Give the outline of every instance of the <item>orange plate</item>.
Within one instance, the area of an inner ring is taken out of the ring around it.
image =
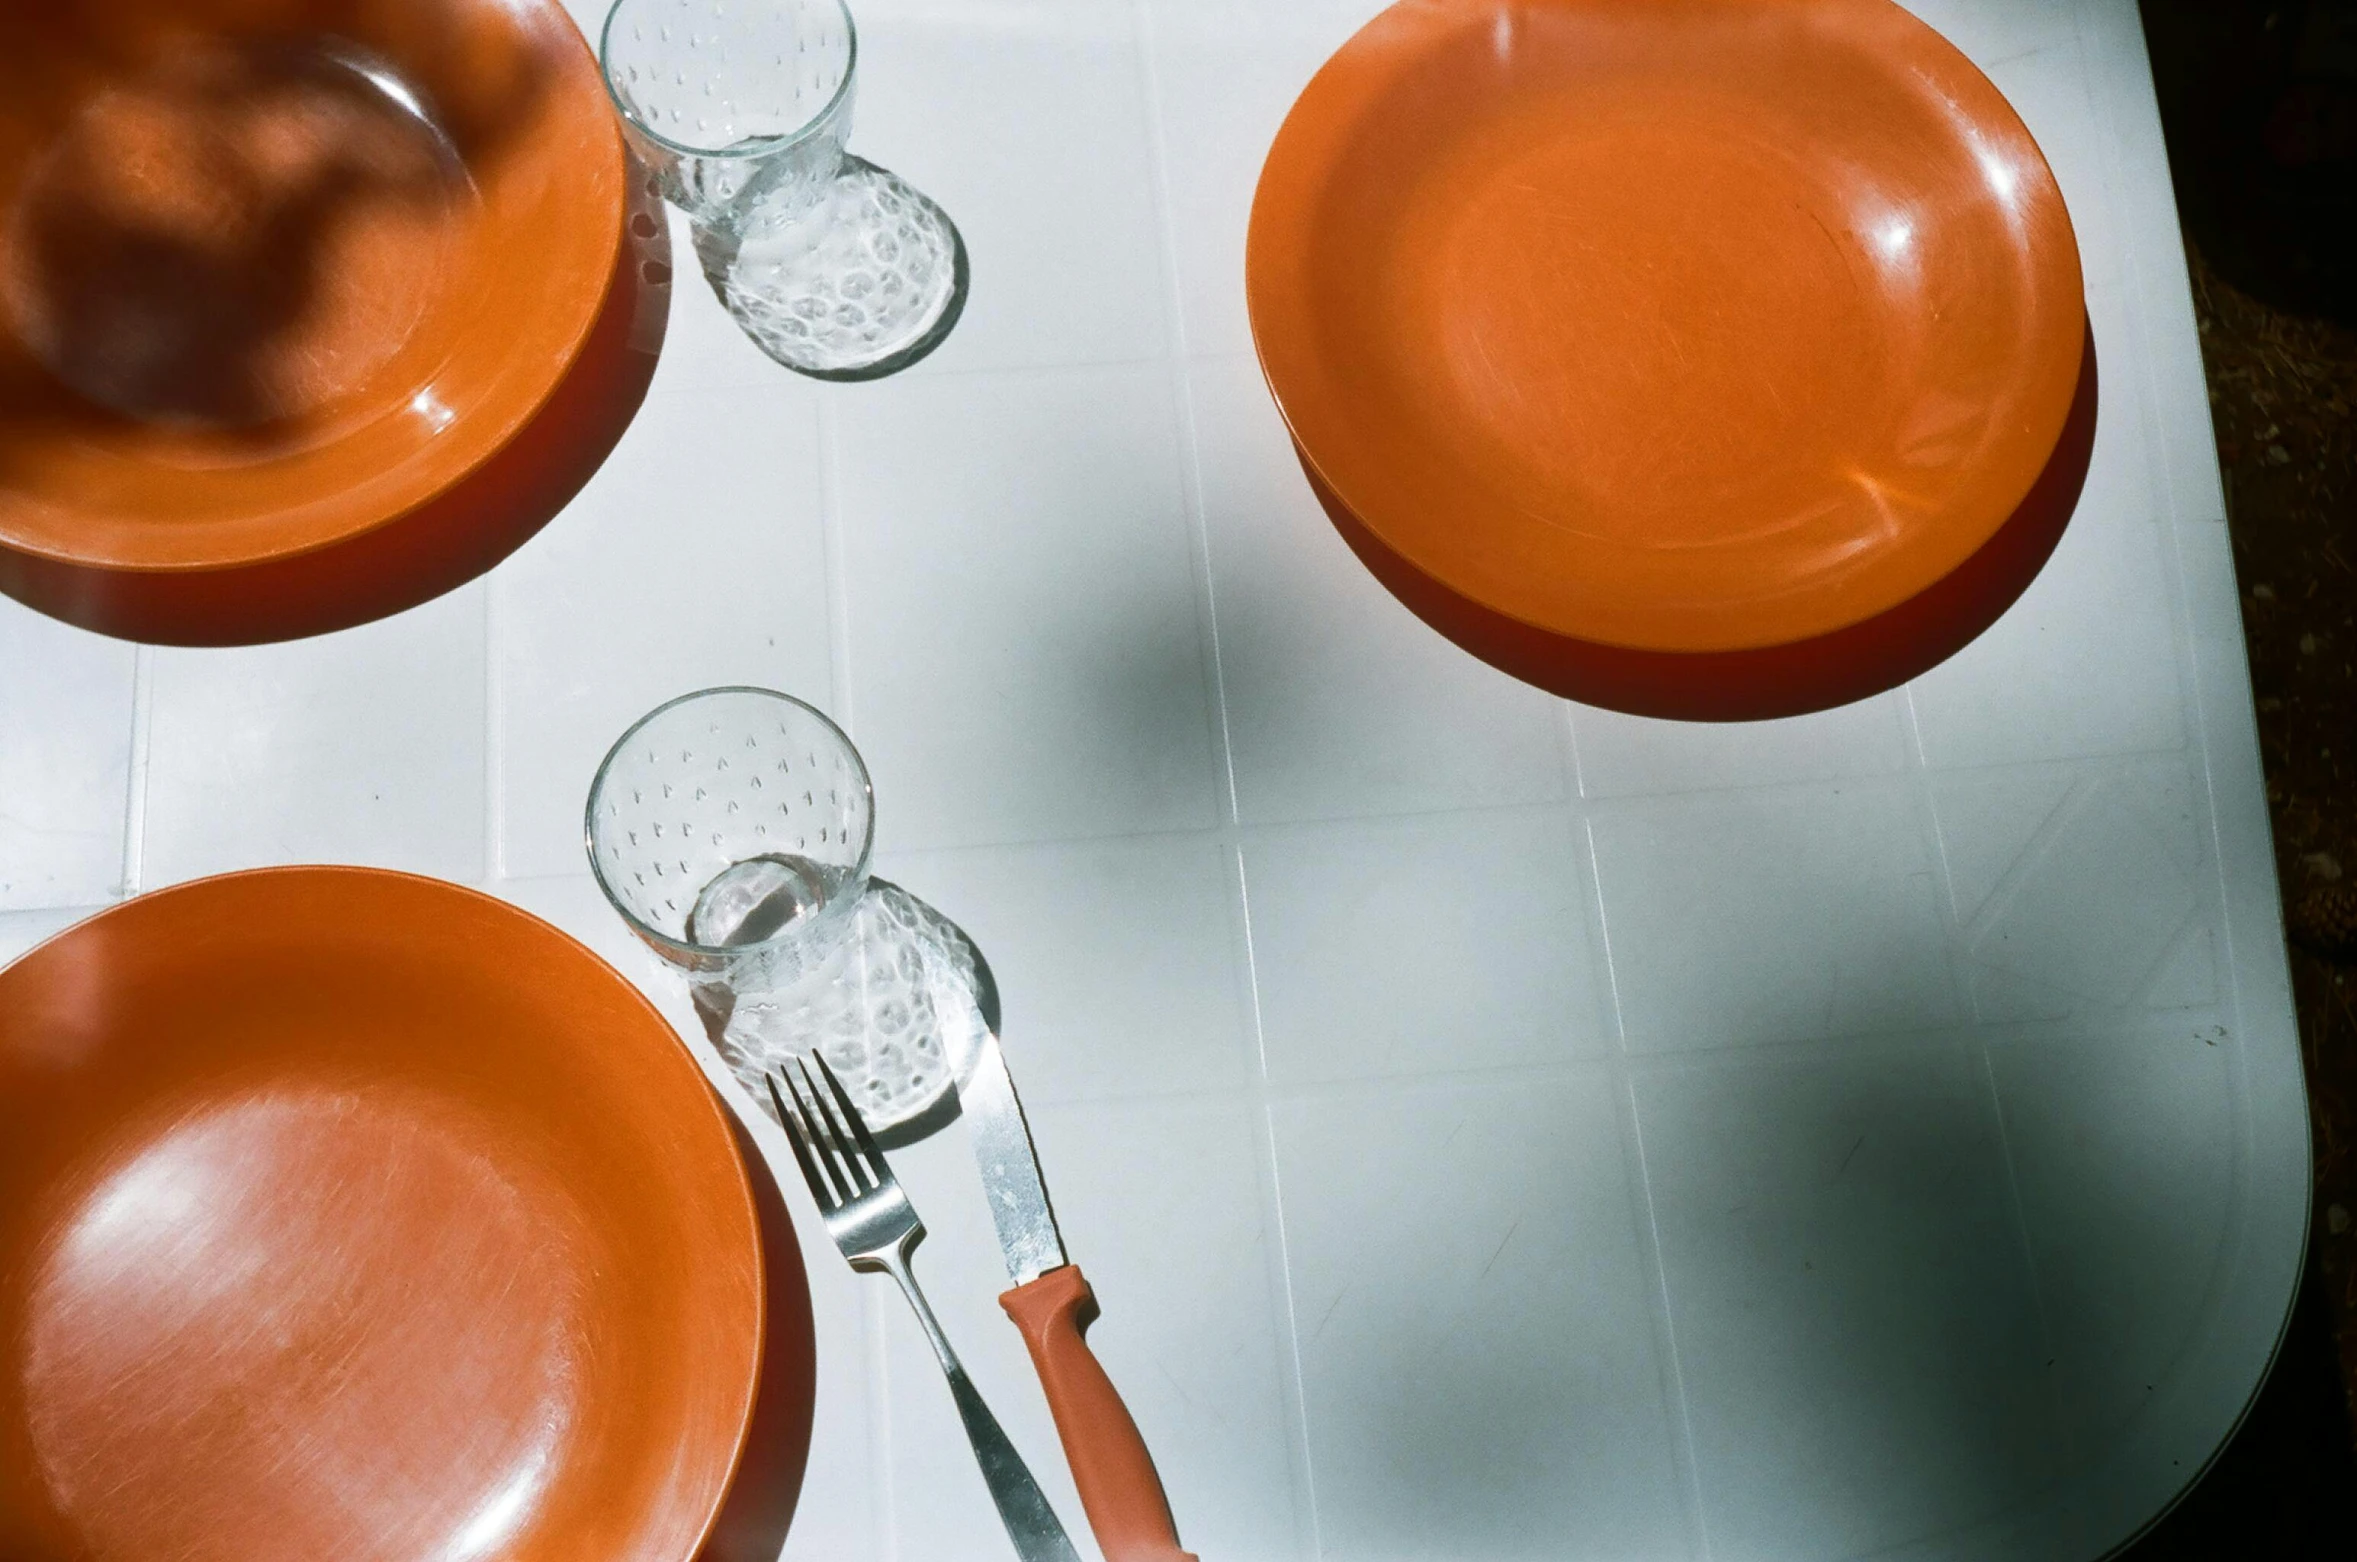
[[[1246,282],[1260,362],[1315,486],[1360,555],[1425,618],[1506,669],[1572,697],[1672,715],[1780,715],[1896,681],[1952,632],[1869,635],[1959,573],[2044,489],[2077,493],[2077,474],[2048,472],[2076,400],[2093,415],[2079,256],[2059,191],[2034,141],[1994,87],[1953,47],[1888,0],[1406,0],[1375,19],[1327,63],[1299,98],[1267,158],[1251,219]],[[1795,651],[1814,646],[1838,665],[1830,683],[1793,673]],[[2005,580],[1964,615],[2001,610],[2028,576],[1981,567]],[[2032,574],[2069,508],[2033,517]]]
[[[110,632],[201,643],[271,638],[359,621],[454,584],[520,540],[502,502],[455,525],[434,513],[524,431],[582,357],[611,294],[628,281],[629,170],[592,54],[556,0],[82,0],[26,9],[0,58],[0,586],[55,614]]]
[[[712,1525],[751,1418],[764,1343],[763,1252],[751,1189],[723,1110],[667,1023],[609,967],[542,922],[479,894],[404,875],[341,867],[237,873],[146,895],[80,924],[0,973],[0,1555],[29,1562],[205,1556],[258,1562],[458,1557],[683,1562]],[[812,1378],[796,1385],[807,1428]]]

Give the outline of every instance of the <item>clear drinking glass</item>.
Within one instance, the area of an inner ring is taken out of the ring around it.
[[[864,379],[889,374],[923,357],[948,334],[963,306],[969,273],[962,239],[942,208],[896,175],[847,152],[857,57],[856,32],[843,0],[616,0],[604,26],[601,55],[607,85],[632,145],[657,176],[667,197],[688,212],[704,273],[731,315],[766,353],[792,369],[822,379]]]
[[[611,748],[591,785],[585,841],[597,882],[640,940],[688,975],[691,996],[712,1042],[764,1110],[772,1110],[759,1074],[790,1055],[818,1050],[855,1093],[872,1128],[882,1130],[928,1118],[952,1096],[951,1058],[966,1055],[953,1028],[996,1011],[986,967],[961,929],[908,892],[867,872],[874,825],[872,788],[864,763],[846,735],[820,711],[790,696],[754,687],[723,687],[682,696],[641,717]]]

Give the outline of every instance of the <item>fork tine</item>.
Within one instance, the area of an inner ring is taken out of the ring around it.
[[[830,1213],[840,1207],[847,1197],[832,1187],[830,1178],[821,1174],[819,1163],[824,1153],[813,1141],[812,1131],[801,1114],[799,1093],[795,1091],[792,1105],[779,1090],[778,1081],[781,1069],[764,1072],[764,1079],[777,1106],[790,1145],[815,1202],[823,1213]],[[793,1089],[789,1078],[788,1089]]]
[[[871,1178],[879,1186],[893,1179],[889,1166],[847,1091],[823,1057],[814,1052],[810,1056],[848,1121]]]
[[[831,1144],[852,1184],[854,1197],[882,1186],[882,1178],[862,1160],[852,1133],[833,1109],[810,1067],[815,1058],[820,1069],[825,1069],[824,1061],[812,1053],[796,1058],[813,1113],[825,1124]],[[853,1122],[858,1122],[856,1111],[848,1114]]]
[[[837,1205],[848,1204],[868,1191],[849,1166],[843,1137],[822,1108],[814,1085],[809,1078],[806,1065],[800,1057],[790,1057],[779,1067],[788,1089],[811,1134],[813,1155],[825,1169],[837,1191],[832,1202]]]

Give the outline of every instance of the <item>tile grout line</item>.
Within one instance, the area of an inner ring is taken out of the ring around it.
[[[1267,1210],[1271,1220],[1285,1329],[1284,1348],[1290,1364],[1292,1399],[1288,1444],[1301,1479],[1300,1504],[1293,1515],[1297,1540],[1307,1540],[1307,1555],[1314,1558],[1325,1556],[1313,1456],[1309,1440],[1309,1409],[1298,1324],[1299,1310],[1292,1267],[1273,1112],[1265,1095],[1255,1089],[1255,1112],[1259,1122],[1259,1148],[1265,1172]]]
[[[1608,917],[1601,880],[1600,855],[1596,844],[1593,818],[1578,801],[1565,807],[1579,831],[1583,865],[1589,878],[1589,899],[1594,918],[1590,952],[1600,959],[1610,1011],[1609,1027],[1616,1057],[1625,1059],[1629,1053],[1626,1018],[1620,992],[1617,970],[1612,957]]]
[[[1981,1012],[1970,981],[1970,958],[1965,942],[1966,928],[1979,912],[1991,907],[2017,864],[2010,864],[1971,919],[1960,914],[1945,835],[1940,827],[1931,766],[1914,693],[1913,680],[1901,686],[1900,711],[1907,739],[1902,775],[1916,819],[1918,838],[1933,876],[1932,895],[1934,913],[1940,929],[1941,948],[1951,1001],[1956,1005],[1956,1020],[1972,1037],[1971,1045],[1986,1066],[1986,1044],[1981,1038]],[[2076,788],[2075,778],[2050,816],[2022,849],[2023,858],[2063,811]],[[2009,1158],[2006,1175],[2010,1191],[2013,1181]]]
[[[486,580],[483,594],[484,698],[483,736],[484,740],[483,773],[485,792],[482,825],[482,858],[487,882],[497,882],[505,878],[506,860],[503,823],[504,759],[504,702],[501,685],[502,641],[495,583]]]
[[[823,395],[815,399],[819,519],[828,616],[829,696],[833,717],[856,744],[857,734],[852,698],[848,589],[839,489],[839,464],[836,448],[838,427],[831,402]]]
[[[1952,872],[1932,790],[1932,779],[1912,682],[1901,686],[1900,712],[1906,733],[1905,756],[1901,773],[1917,826],[1918,839],[1934,881],[1931,887],[1935,914],[1940,926],[1942,951],[1950,997],[1962,1022],[1977,1022],[1979,1015],[1970,984],[1963,938],[1965,919],[1957,915]]]
[[[1988,1120],[1994,1129],[2008,1215],[2030,1297],[2042,1353],[2050,1368],[2058,1358],[2056,1337],[2029,1230],[2025,1204],[1990,1045],[1970,979],[1964,920],[1958,913],[1952,869],[1932,790],[1932,776],[1911,681],[1902,687],[1901,709],[1908,736],[1906,776],[1935,881],[1932,895],[1953,1000],[1960,1004],[1959,1020],[1966,1028],[1966,1050],[1978,1067]],[[2040,1377],[2051,1431],[2069,1455],[2073,1452],[2056,1379],[2050,1370]],[[2061,799],[2022,851],[2024,861],[2033,855],[2032,847],[2048,838],[2080,790],[2081,778],[2074,774]],[[2004,885],[2017,877],[2018,862],[2011,864],[1979,911],[1991,908]]]
[[[1188,355],[1177,254],[1175,215],[1169,193],[1170,158],[1160,75],[1156,62],[1157,38],[1147,0],[1130,0],[1131,36],[1135,46],[1149,148],[1148,173],[1159,232],[1158,259],[1161,265],[1166,314],[1167,357],[1182,374]]]
[[[2066,1459],[2077,1460],[2077,1439],[2064,1419],[2062,1399],[2052,1368],[2060,1357],[2042,1276],[2029,1235],[2027,1217],[2001,1093],[1998,1086],[1991,1050],[1985,1041],[1975,1039],[1972,1049],[1978,1062],[1997,1139],[2008,1204],[2048,1370],[2042,1380],[2047,1408],[2054,1421],[2051,1430]]]
[[[1183,448],[1181,464],[1182,502],[1191,534],[1190,563],[1196,578],[1199,627],[1203,633],[1212,689],[1215,759],[1223,792],[1222,826],[1241,826],[1240,795],[1237,780],[1231,718],[1225,692],[1225,673],[1211,565],[1192,386],[1183,369],[1173,365],[1171,377]]]
[[[1569,752],[1571,792],[1567,800],[1579,813],[1584,823],[1586,806],[1589,801],[1575,703],[1569,699],[1557,698],[1556,704],[1560,720],[1560,748]]]
[[[2230,474],[2220,470],[2220,511],[2214,516],[2179,490],[2180,467],[2170,459],[2166,412],[2154,377],[2164,297],[2173,293],[2170,270],[2184,267],[2186,313],[2179,317],[2181,330],[2197,325],[2189,264],[2180,253],[2156,263],[2162,274],[2154,277],[2133,244],[2124,244],[2119,287],[2142,363],[2134,390],[2152,464],[2158,468],[2164,536],[2160,561],[2167,593],[2181,713],[2187,728],[2182,752],[2199,756],[2186,769],[2206,807],[2202,831],[2210,863],[2203,884],[2215,892],[2213,970],[2220,987],[2214,1007],[2238,1038],[2229,1062],[2237,1100],[2232,1179],[2239,1186],[2250,1174],[2251,1142],[2246,1129],[2252,1096],[2252,1054],[2241,1040],[2247,1033],[2242,962],[2236,958],[2238,939],[2213,729],[2241,726],[2235,711],[2212,708],[2254,699],[2246,647],[2239,666],[2231,650],[2209,678],[2194,605],[2196,577],[2187,560],[2187,539],[2194,529],[2214,524],[2225,530],[2225,586],[2232,592],[2237,581],[2230,532]],[[2128,189],[2117,121],[2123,103],[2116,78],[2106,78],[2098,107],[2115,205]],[[2154,89],[2148,46],[2137,49],[2143,66],[2125,92],[2132,99]],[[2072,17],[2083,70],[2090,70],[2083,5]],[[2261,943],[2282,936],[2271,915],[2262,915]],[[2273,861],[2263,848],[2255,854],[2271,887],[2275,877]],[[2201,408],[2208,435],[2214,440],[2216,416],[2205,400]],[[2256,777],[2264,809],[2264,773]],[[2236,603],[2235,629],[2240,630],[2240,602]],[[2203,363],[2197,339],[2194,363]]]
[[[1313,1455],[1309,1441],[1307,1388],[1298,1323],[1299,1312],[1290,1249],[1268,1069],[1264,1017],[1251,912],[1249,881],[1240,843],[1228,843],[1235,866],[1238,901],[1243,923],[1244,955],[1257,1067],[1243,1090],[1259,1123],[1258,1148],[1264,1171],[1264,1200],[1271,1226],[1284,1330],[1282,1345],[1289,1368],[1290,1401],[1287,1431],[1288,1448],[1299,1482],[1294,1520],[1297,1540],[1306,1541],[1308,1557],[1323,1557],[1324,1551]]]
[[[2103,781],[2102,769],[2116,768],[2119,756],[2037,761],[1981,767],[1977,771],[2058,772],[2066,777],[2063,789],[2052,807],[1989,886],[1968,916],[1958,904],[1952,865],[1932,792],[1933,770],[1929,764],[1910,684],[1904,687],[1903,711],[1909,732],[1911,755],[1903,775],[1919,807],[1919,828],[1927,831],[1931,860],[1940,882],[1935,887],[1935,909],[1941,923],[1953,995],[1962,999],[1959,1024],[1978,1033],[1984,1021],[1971,987],[1969,967],[1973,962],[1964,941],[1971,925],[1999,912],[2018,891],[2021,882],[2089,790]]]
[[[1710,1562],[1713,1556],[1691,1408],[1672,1309],[1655,1196],[1636,1093],[1637,1070],[1633,1066],[1611,941],[1592,817],[1578,771],[1576,724],[1569,701],[1563,705],[1564,724],[1574,748],[1575,782],[1573,795],[1563,808],[1579,832],[1580,864],[1588,879],[1588,899],[1593,919],[1587,942],[1591,958],[1602,966],[1611,1048],[1605,1064],[1619,1092],[1619,1113],[1625,1113],[1624,1161],[1632,1151],[1636,1159],[1635,1194],[1644,1219],[1643,1244],[1653,1283],[1649,1300],[1664,1358],[1661,1368],[1673,1423],[1671,1457],[1679,1482],[1681,1502],[1697,1562]]]
[[[1208,535],[1208,520],[1192,378],[1188,371],[1183,301],[1175,249],[1175,218],[1168,187],[1169,156],[1159,76],[1154,57],[1155,32],[1145,0],[1131,0],[1131,19],[1148,137],[1148,176],[1159,230],[1158,259],[1161,265],[1166,326],[1166,366],[1181,444],[1180,479],[1183,514],[1190,533],[1190,563],[1197,591],[1197,618],[1209,667],[1218,765],[1225,792],[1224,824],[1240,824],[1240,803]]]
[[[1210,674],[1217,765],[1225,802],[1216,833],[1234,863],[1257,1068],[1245,1091],[1259,1120],[1265,1207],[1272,1233],[1290,1376],[1287,1439],[1298,1481],[1294,1519],[1297,1538],[1314,1558],[1325,1551],[1309,1425],[1309,1410],[1291,1252],[1269,1083],[1267,1041],[1244,848],[1244,831],[1210,547],[1201,450],[1175,241],[1176,225],[1169,190],[1169,152],[1153,22],[1146,0],[1131,0],[1130,14],[1149,143],[1148,173],[1157,219],[1167,333],[1167,371],[1182,443],[1180,470],[1183,510],[1191,535],[1191,565],[1197,589],[1197,617]]]
[[[1256,1095],[1266,1101],[1270,1079],[1265,1034],[1265,1022],[1258,970],[1258,957],[1253,929],[1248,867],[1240,844],[1232,841],[1225,844],[1235,870],[1236,898],[1242,921],[1245,969],[1256,1065],[1252,1086]]]
[[[1993,1027],[1958,1026],[1892,1033],[1857,1032],[1782,1042],[1753,1042],[1652,1050],[1622,1056],[1608,1051],[1545,1060],[1345,1075],[1320,1075],[1264,1086],[1266,1099],[1274,1104],[1342,1098],[1371,1091],[1398,1091],[1460,1083],[1536,1081],[1575,1075],[1624,1074],[1635,1080],[1790,1066],[1806,1068],[1830,1062],[1854,1060],[1900,1063],[1937,1051],[1967,1048]],[[2041,1046],[2091,1035],[2101,1038],[2143,1042],[2174,1034],[2180,1027],[2177,1012],[2149,1013],[2126,1006],[2018,1024],[1991,1038],[1991,1043]],[[1202,1100],[1218,1092],[1211,1088],[1187,1091],[1142,1091],[1058,1099],[1053,1103],[1067,1107],[1100,1103]]]
[[[823,394],[814,397],[811,415],[815,423],[819,525],[827,610],[829,714],[856,743],[857,729],[852,693],[846,548],[841,518],[838,425],[832,401]],[[897,1472],[892,1450],[889,1355],[884,1335],[884,1306],[872,1287],[863,1287],[860,1306],[865,1348],[866,1441],[869,1466],[869,1516],[878,1557],[900,1557],[897,1517]]]
[[[1295,1520],[1297,1540],[1306,1542],[1308,1557],[1323,1556],[1324,1548],[1308,1422],[1309,1410],[1289,1235],[1277,1149],[1263,1003],[1246,855],[1228,726],[1214,620],[1212,652],[1218,707],[1222,767],[1227,781],[1227,809],[1215,833],[1234,867],[1236,902],[1242,925],[1244,966],[1256,1067],[1243,1090],[1259,1123],[1259,1151],[1264,1168],[1263,1196],[1272,1234],[1284,1330],[1282,1345],[1290,1370],[1287,1442],[1299,1483]],[[1197,531],[1202,560],[1203,607],[1207,618],[1213,614],[1206,527]],[[1199,460],[1190,416],[1186,429],[1189,468]]]
[[[1681,1495],[1698,1562],[1710,1562],[1713,1556],[1693,1426],[1693,1418],[1671,1304],[1657,1210],[1633,1073],[1625,1067],[1625,1053],[1613,1061],[1638,1171],[1637,1191],[1645,1223],[1645,1246],[1653,1281],[1652,1302],[1666,1356],[1663,1366],[1675,1419],[1673,1461],[1679,1467]]]
[[[2086,798],[2107,780],[2100,759],[2051,762],[2051,767],[2068,775],[2064,789],[2049,812],[1993,882],[1970,917],[1957,915],[1955,921],[1959,937],[1969,924],[1998,916],[2021,891],[2022,883],[2069,821],[2084,805]],[[1966,1011],[1972,1023],[1981,1020],[1976,1006]],[[1952,909],[1954,900],[1952,888],[1947,902]],[[1944,839],[1941,861],[1945,864]]]
[[[127,767],[123,853],[119,894],[123,899],[140,893],[144,879],[145,832],[152,725],[154,647],[142,643],[134,646],[132,669],[131,727]]]
[[[1223,818],[1212,824],[1116,830],[1105,833],[1014,836],[900,845],[894,851],[907,854],[950,854],[1043,847],[1158,843],[1185,840],[1215,841],[1226,845],[1244,845],[1271,836],[1294,832],[1392,826],[1430,820],[1557,816],[1572,805],[1564,799],[1422,806],[1406,809],[1281,817],[1246,822]],[[1607,807],[1630,800],[1607,799]]]
[[[2216,1004],[2239,1037],[2245,1032],[2233,920],[2212,739],[2212,717],[2194,625],[2193,574],[2186,566],[2184,528],[2209,523],[2204,519],[2187,520],[2176,467],[2167,459],[2168,437],[2152,378],[2155,361],[2154,318],[2161,305],[2153,293],[2169,291],[2167,281],[2150,278],[2134,244],[2123,244],[2120,287],[2138,344],[2141,369],[2135,388],[2139,421],[2145,433],[2148,463],[2158,468],[2162,513],[2158,519],[2167,534],[2162,552],[2188,748],[2199,757],[2197,786],[2206,806],[2203,834],[2210,860],[2204,884],[2216,890],[2213,972],[2223,985]],[[2098,105],[2113,203],[2121,206],[2128,187],[2117,122],[2119,103],[2115,79],[2106,78]],[[2070,18],[2084,72],[2091,57],[2082,4]],[[2247,1092],[2247,1055],[2237,1046],[2235,1073]],[[2148,45],[2140,85],[2152,86]],[[2216,415],[2204,402],[2205,419],[2214,442]],[[2191,279],[2188,268],[2185,300],[2191,305]],[[2221,498],[2228,477],[2221,469]],[[2229,541],[2229,573],[2234,569]]]
[[[2213,965],[2224,986],[2218,1004],[2229,1016],[2238,1036],[2244,1032],[2238,962],[2234,958],[2236,936],[2232,914],[2233,892],[2229,878],[2213,740],[2208,686],[2192,626],[2192,576],[2185,563],[2183,537],[2172,519],[2162,551],[2162,567],[2170,589],[2170,605],[2183,712],[2189,729],[2187,750],[2179,751],[2201,803],[2203,817],[2197,834],[2205,849],[2207,871],[2199,875],[2203,887],[2201,916],[2215,915]]]
[[[1143,353],[1119,353],[1100,355],[1085,352],[1047,362],[988,362],[950,367],[923,361],[896,375],[912,385],[950,384],[962,380],[993,377],[1043,379],[1063,378],[1077,371],[1106,370],[1150,366],[1167,362],[1172,354],[1165,348]],[[739,394],[748,387],[738,387]]]
[[[2214,908],[2197,891],[2193,903],[2179,918],[2159,946],[2160,952],[2141,967],[2130,988],[2130,997],[2119,1007],[2152,1012],[2151,993],[2188,944],[2192,933],[2209,930],[2214,925],[2210,914]],[[2184,1006],[2171,1012],[2190,1014],[2206,1012],[2223,1014],[2227,1011],[2222,1001],[2214,997],[2210,1004]]]
[[[815,398],[820,533],[827,600],[830,714],[856,745],[857,733],[852,697],[848,589],[839,497],[838,424],[831,401],[823,395]],[[898,1472],[892,1446],[891,1375],[885,1329],[885,1304],[875,1287],[861,1287],[861,1317],[866,1349],[867,1440],[870,1471],[870,1516],[879,1557],[898,1560],[902,1554],[897,1520]]]
[[[885,1301],[876,1286],[860,1286],[859,1294],[868,1383],[867,1441],[871,1475],[869,1487],[870,1511],[879,1557],[897,1559],[900,1555],[896,1516],[895,1468],[891,1450],[889,1393],[890,1389],[889,1354],[884,1336]]]
[[[1231,842],[1239,905],[1243,916],[1244,953],[1257,1067],[1244,1089],[1259,1123],[1259,1151],[1264,1171],[1264,1196],[1273,1234],[1284,1327],[1283,1347],[1290,1367],[1291,1405],[1287,1442],[1300,1481],[1299,1504],[1295,1512],[1296,1538],[1307,1540],[1309,1557],[1323,1556],[1324,1551],[1308,1425],[1308,1399],[1298,1323],[1299,1309],[1295,1289],[1268,1072],[1264,1019],[1251,914],[1249,882],[1241,846]]]
[[[2168,594],[2182,717],[2186,724],[2187,774],[2204,806],[2199,835],[2209,859],[2202,881],[2207,908],[2197,908],[2196,919],[2214,915],[2212,969],[2219,988],[2213,1007],[2237,1038],[2228,1064],[2237,1101],[2232,1180],[2239,1188],[2251,1174],[2252,1146],[2246,1128],[2253,1092],[2251,1050],[2241,1041],[2252,1029],[2245,1019],[2245,984],[2238,931],[2213,728],[2218,722],[2239,726],[2231,713],[2213,712],[2214,703],[2254,700],[2246,648],[2238,671],[2230,650],[2214,676],[2207,676],[2193,602],[2196,579],[2185,558],[2190,529],[2210,525],[2228,528],[2226,517],[2182,519],[2174,469],[2158,454],[2166,496],[2160,564]],[[2154,452],[2167,449],[2162,413],[2152,383],[2154,301],[2146,294],[2147,279],[2131,253],[2126,259],[2121,291],[2139,306],[2131,310],[2146,366],[2138,387]],[[2271,897],[2256,938],[2263,948],[2271,935],[2282,938]],[[2276,877],[2274,864],[2263,848],[2253,855],[2271,888]],[[2235,589],[2236,571],[2230,535],[2225,539],[2227,590]],[[2181,929],[2161,959],[2168,960],[2185,934]],[[2257,777],[2261,808],[2265,808],[2264,772]]]

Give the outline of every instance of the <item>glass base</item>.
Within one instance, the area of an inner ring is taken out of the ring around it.
[[[996,1021],[996,997],[986,965],[964,931],[913,895],[883,879],[872,879],[853,912],[849,934],[803,977],[782,990],[738,991],[719,978],[695,984],[694,1001],[716,1048],[757,1104],[775,1117],[762,1074],[788,1057],[815,1051],[825,1058],[857,1103],[870,1130],[879,1134],[945,1113],[955,1090],[951,1059],[969,1056],[958,1028]]]
[[[698,228],[698,249],[709,281],[741,328],[773,359],[798,372],[821,379],[854,380],[880,377],[919,361],[946,337],[963,308],[968,284],[967,256],[958,230],[937,204],[888,170],[846,154],[838,174],[813,200],[802,188],[780,188],[768,210],[760,200],[733,219],[729,235]]]

